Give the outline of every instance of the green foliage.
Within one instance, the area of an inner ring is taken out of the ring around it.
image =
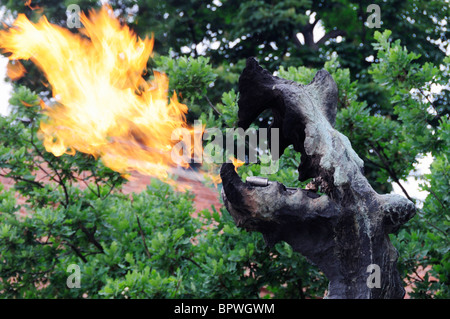
[[[142,37],[154,34],[156,58],[148,63],[150,68],[169,74],[171,92],[176,91],[180,100],[189,106],[188,120],[201,119],[207,128],[218,127],[222,132],[237,125],[237,82],[247,57],[256,56],[262,64],[282,77],[305,84],[310,83],[318,68],[323,67],[331,73],[339,88],[336,128],[350,139],[352,146],[365,163],[365,175],[378,193],[390,193],[393,183],[402,184],[402,180],[410,174],[419,157],[431,154],[434,160],[421,188],[430,192],[424,203],[418,203],[418,214],[391,239],[399,252],[399,269],[402,276],[414,284],[411,296],[415,298],[445,298],[449,297],[449,145],[450,136],[449,107],[450,57],[445,57],[433,39],[448,40],[448,30],[436,23],[448,18],[448,4],[444,1],[399,1],[394,5],[381,5],[383,26],[393,31],[369,29],[363,25],[367,17],[366,7],[372,1],[235,1],[189,1],[123,0],[109,1],[122,21],[129,24]],[[38,134],[39,122],[46,119],[39,111],[39,99],[51,93],[41,83],[44,77],[26,61],[27,76],[20,80],[10,101],[14,107],[11,115],[0,119],[0,175],[14,180],[14,187],[8,190],[0,184],[0,296],[11,298],[258,298],[261,288],[265,287],[277,298],[322,297],[327,283],[325,277],[284,242],[267,249],[260,234],[244,232],[236,227],[226,211],[205,210],[195,219],[191,194],[178,193],[165,184],[155,181],[144,192],[130,196],[122,194],[123,177],[90,156],[78,153],[56,157],[45,151]],[[279,172],[265,176],[289,186],[304,187],[296,178],[301,155],[288,146],[279,162]],[[78,3],[82,10],[99,6],[99,1],[36,1],[31,4],[42,8],[52,23],[64,24],[68,3]],[[300,44],[295,35],[300,31],[307,37],[308,10],[315,12],[330,37],[316,46],[310,43]],[[69,289],[66,284],[70,263],[81,267],[81,289]],[[6,5],[13,13],[24,12],[35,22],[41,11],[31,9],[16,1],[8,1]],[[261,175],[261,163],[239,167],[239,176]],[[256,128],[270,125],[271,115],[266,113],[250,127]],[[344,31],[343,41],[338,43],[330,32]],[[430,269],[425,275],[414,276],[418,268]],[[199,43],[207,44],[203,53]],[[374,63],[365,59],[372,56]]]
[[[171,95],[175,92],[179,94],[182,102],[189,106],[188,120],[192,121],[198,118],[202,112],[205,112],[208,107],[208,103],[207,90],[210,85],[214,83],[216,76],[209,63],[209,59],[201,56],[195,59],[191,57],[187,58],[183,57],[176,59],[166,56],[158,56],[155,60],[156,70],[166,73],[170,76],[169,89]]]
[[[391,142],[389,148],[386,143],[380,144],[388,155],[385,160],[389,159],[390,167],[388,173],[395,182],[399,174],[404,177],[411,168],[401,173],[402,161],[408,159],[411,164],[419,154],[431,153],[434,158],[431,168],[431,173],[424,176],[425,183],[421,187],[430,193],[415,218],[392,239],[400,251],[399,264],[404,277],[416,285],[411,297],[420,298],[448,298],[449,268],[449,202],[448,191],[450,180],[448,175],[449,167],[448,157],[450,153],[449,146],[449,108],[436,102],[440,95],[432,92],[432,86],[442,86],[441,96],[447,94],[449,78],[448,72],[441,72],[439,68],[428,62],[423,64],[416,63],[420,56],[401,46],[399,41],[392,42],[389,37],[392,32],[386,31],[383,33],[375,32],[377,42],[373,45],[378,51],[379,63],[373,64],[369,72],[378,84],[385,87],[391,102],[387,107],[393,110],[393,115],[389,121],[398,123],[388,131],[396,142]],[[418,276],[415,271],[419,266],[430,271]],[[450,60],[446,58],[442,67],[445,71]]]
[[[450,215],[448,210],[450,199],[448,190],[450,183],[450,164],[448,159],[450,154],[448,149],[436,157],[431,166],[431,173],[426,175],[426,183],[421,187],[429,192],[422,208],[406,229],[401,229],[396,238],[392,238],[399,250],[400,255],[399,260],[401,267],[402,275],[417,286],[411,295],[416,298],[448,298],[449,294],[450,272],[450,241],[448,237],[450,230]],[[443,129],[438,132],[439,137],[443,139],[446,134],[448,142],[449,122],[448,118],[442,122]],[[423,269],[430,270],[424,275],[418,275],[413,271],[419,266]]]
[[[383,33],[375,32],[375,38],[379,41],[373,45],[378,51],[379,63],[373,65],[369,71],[372,75],[375,82],[381,86],[386,87],[390,100],[388,107],[392,109],[394,114],[403,124],[404,135],[412,147],[419,151],[426,152],[435,150],[442,141],[437,140],[433,135],[432,126],[437,127],[434,118],[437,114],[439,118],[449,112],[450,108],[447,106],[436,106],[432,100],[433,97],[431,92],[433,86],[445,86],[448,82],[448,76],[442,76],[439,67],[427,62],[422,65],[416,62],[419,59],[420,55],[408,51],[405,47],[401,47],[399,39],[393,43],[389,42],[390,30]]]
[[[216,109],[220,112],[220,117],[218,117],[213,114],[213,110],[211,110],[207,113],[202,114],[200,118],[205,123],[207,127],[232,128],[237,126],[238,116],[237,118],[238,106],[237,102],[238,100],[238,94],[233,89],[228,92],[223,92],[221,102],[216,105]]]
[[[3,280],[0,285],[3,296],[9,298],[79,298],[83,297],[96,298],[110,297],[119,298],[258,298],[261,287],[266,286],[278,297],[320,296],[324,291],[326,282],[317,270],[302,282],[298,275],[310,266],[286,244],[278,244],[271,250],[266,247],[259,234],[248,234],[236,228],[226,212],[204,211],[202,220],[193,217],[192,196],[175,192],[166,184],[154,182],[142,193],[133,195],[132,201],[119,194],[113,194],[102,200],[92,198],[84,210],[77,207],[52,209],[44,208],[36,210],[23,217],[14,213],[19,209],[12,192],[2,192],[0,205],[2,226],[0,230],[0,243],[2,251],[0,270]],[[66,268],[72,264],[79,265],[81,272],[81,288],[67,289],[66,280],[70,273]],[[79,196],[88,197],[86,190]],[[307,293],[303,292],[302,288],[308,288]]]

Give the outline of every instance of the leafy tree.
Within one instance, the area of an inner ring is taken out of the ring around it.
[[[258,57],[263,65],[271,69],[281,66],[299,66],[320,67],[334,50],[340,56],[342,67],[350,68],[352,79],[359,78],[364,79],[368,76],[366,71],[371,64],[365,59],[376,53],[371,45],[375,29],[368,28],[366,22],[370,13],[367,8],[373,1],[351,1],[345,0],[319,1],[303,0],[299,1],[285,0],[276,1],[266,0],[251,1],[223,0],[206,1],[198,0],[187,1],[171,0],[167,1],[149,0],[113,0],[109,2],[123,22],[130,24],[141,37],[154,35],[156,42],[155,46],[158,53],[166,56],[171,48],[175,54],[182,55],[184,51],[191,56],[205,55],[210,57],[214,67],[224,67],[228,69],[243,59],[252,56]],[[444,21],[449,18],[449,6],[445,0],[422,1],[414,0],[398,0],[393,2],[374,2],[380,6],[382,27],[393,31],[393,37],[399,40],[411,50],[421,55],[422,62],[429,61],[439,65],[445,55],[439,47],[439,42],[445,42],[449,35]],[[98,7],[101,2],[92,0],[63,1],[45,0],[33,0],[32,5],[28,7],[17,1],[7,1],[6,6],[13,12],[23,12],[34,20],[44,13],[52,23],[64,25],[67,18],[66,11],[69,4],[77,4],[83,10]],[[313,30],[322,24],[325,32],[321,39],[313,39]],[[296,36],[301,32],[305,40],[303,45]],[[217,90],[214,95],[218,100],[222,91]],[[369,86],[366,90],[372,92],[377,89]],[[335,41],[339,36],[343,37],[341,42]],[[375,105],[376,98],[369,103]],[[36,7],[43,10],[31,10]],[[364,83],[370,83],[370,77]]]
[[[237,81],[247,56],[256,56],[268,68],[283,77],[306,84],[322,66],[331,73],[339,88],[337,128],[351,139],[353,147],[365,162],[365,174],[378,192],[390,192],[392,182],[403,186],[405,197],[411,198],[401,181],[412,172],[419,157],[430,153],[434,160],[422,187],[430,193],[423,203],[417,203],[418,215],[392,239],[400,254],[399,264],[402,275],[414,282],[413,298],[449,298],[449,174],[449,59],[438,47],[437,40],[446,41],[449,33],[441,21],[448,20],[449,6],[445,1],[397,1],[393,4],[380,3],[382,27],[393,31],[376,30],[366,27],[368,1],[189,1],[109,1],[124,22],[131,24],[141,37],[154,32],[158,54],[148,64],[149,68],[169,73],[171,90],[176,90],[190,107],[189,121],[199,118],[210,127],[235,127],[237,114]],[[35,131],[43,117],[39,110],[39,99],[49,94],[48,89],[40,83],[43,78],[31,65],[26,65],[29,74],[17,84],[10,102],[15,108],[10,117],[0,118],[0,174],[15,180],[14,190],[0,190],[0,293],[8,297],[120,297],[127,298],[174,297],[196,298],[257,297],[263,285],[278,297],[322,297],[327,281],[320,272],[284,243],[267,250],[259,234],[247,234],[236,228],[226,212],[204,211],[200,220],[192,217],[192,195],[176,193],[166,184],[155,182],[143,193],[133,195],[132,201],[120,192],[124,179],[90,156],[79,154],[56,157],[44,151]],[[297,180],[296,170],[301,156],[288,147],[280,161],[280,170],[269,178],[291,186],[305,186]],[[35,0],[32,5],[43,7],[50,21],[65,25],[67,2]],[[82,265],[83,290],[67,289],[66,282],[68,264]],[[42,13],[13,0],[6,4],[13,13],[24,12],[34,20]],[[311,30],[320,20],[325,30],[324,39],[311,43]],[[245,165],[239,169],[240,176],[260,175],[260,165]],[[266,127],[272,118],[268,112],[253,127]],[[82,9],[99,6],[98,1],[76,1]],[[414,276],[418,267],[431,269],[424,278]],[[45,171],[47,183],[36,179],[36,170]],[[26,200],[20,205],[14,197],[15,190]],[[303,32],[306,44],[301,44],[295,35]],[[214,44],[200,50],[199,43]]]

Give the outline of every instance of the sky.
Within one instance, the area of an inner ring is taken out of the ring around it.
[[[418,164],[415,165],[415,171],[411,172],[406,181],[401,181],[410,196],[423,202],[428,194],[428,192],[420,191],[420,186],[418,185],[424,182],[421,180],[417,180],[416,177],[421,175],[430,173],[429,168],[433,160],[431,154],[426,154],[418,159]],[[0,56],[0,115],[7,115],[9,111],[9,106],[8,102],[12,89],[11,84],[6,81],[6,67],[8,59],[1,55]],[[319,21],[314,30],[314,40],[317,41],[324,35],[324,29]],[[393,193],[404,195],[400,187],[395,183],[393,183]],[[198,52],[204,50],[205,44],[202,43],[196,48]],[[310,15],[310,22],[313,22],[315,18],[315,12]],[[302,42],[303,38],[302,34],[297,34],[298,38]],[[447,49],[447,54],[450,54],[450,45]],[[0,19],[1,17],[4,12],[0,12]],[[339,42],[342,39],[335,39]]]
[[[7,115],[8,113],[8,102],[11,92],[12,88],[11,84],[5,81],[6,77],[6,67],[8,60],[7,58],[1,55],[0,56],[0,109],[0,115]]]

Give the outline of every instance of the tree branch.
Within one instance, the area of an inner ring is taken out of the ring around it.
[[[427,189],[426,190],[430,192],[435,198],[439,203],[444,210],[446,209],[445,205],[443,203],[436,194],[431,188],[432,187],[427,187]]]
[[[201,264],[200,266],[197,262],[190,258],[189,257],[181,256],[181,259],[190,261],[192,263],[199,268],[202,269]]]
[[[86,258],[85,257],[78,248],[74,245],[66,241],[66,243],[69,247],[73,248],[72,249],[78,257],[80,257],[84,263],[87,263],[88,262]]]
[[[222,115],[218,110],[212,103],[207,96],[208,95],[205,95],[205,99],[206,99],[210,107],[214,110],[217,115],[222,116]]]
[[[66,209],[69,205],[69,197],[66,185],[63,181],[61,176],[55,167],[54,167],[52,162],[47,160],[39,149],[35,144],[33,141],[34,137],[33,131],[34,127],[34,122],[31,129],[31,137],[30,142],[33,147],[38,154],[51,168],[56,174],[60,180],[56,182],[61,186],[62,186],[65,196],[65,203],[61,201],[61,203]]]
[[[146,243],[145,238],[141,225],[140,221],[138,216],[136,214],[136,219],[138,224],[139,230],[141,237],[143,243],[144,249],[148,258],[151,258],[151,255],[149,251]]]
[[[408,199],[408,200],[413,201],[411,197],[409,195],[406,190],[400,182],[400,181],[395,171],[390,168],[387,157],[382,150],[381,146],[377,143],[377,147],[371,142],[369,142],[369,143],[378,157],[382,162],[385,170],[387,171],[394,181],[398,184],[402,191]]]
[[[9,174],[0,174],[0,176],[7,178],[11,178],[17,180],[23,181],[29,183],[30,183],[37,186],[41,188],[44,188],[44,186],[40,183],[36,181],[26,179],[22,177],[16,175],[8,176],[7,175]]]
[[[94,234],[96,230],[96,229],[95,225],[94,228],[92,232],[88,231],[79,221],[79,227],[87,237],[89,242],[90,242],[100,250],[100,252],[104,252],[104,250],[100,243],[95,239]]]

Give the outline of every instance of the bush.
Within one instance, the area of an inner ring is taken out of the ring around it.
[[[314,297],[323,295],[326,284],[322,274],[311,268],[304,258],[293,252],[291,247],[284,243],[277,244],[272,250],[266,247],[259,233],[250,234],[236,227],[226,211],[204,210],[199,218],[191,217],[194,211],[192,194],[175,192],[170,186],[155,180],[146,190],[130,197],[119,193],[113,193],[104,198],[95,197],[89,189],[82,191],[72,186],[68,192],[84,200],[68,207],[61,206],[37,208],[24,216],[18,213],[20,207],[15,200],[14,192],[2,190],[0,197],[0,223],[0,248],[2,252],[0,262],[0,290],[5,298],[235,298],[259,298],[260,289],[265,285],[276,297],[287,298]],[[74,264],[78,266],[81,274],[80,288],[68,289],[67,280],[72,273],[68,267]],[[100,186],[100,192],[104,194],[109,190]],[[303,276],[307,270],[310,276]]]

